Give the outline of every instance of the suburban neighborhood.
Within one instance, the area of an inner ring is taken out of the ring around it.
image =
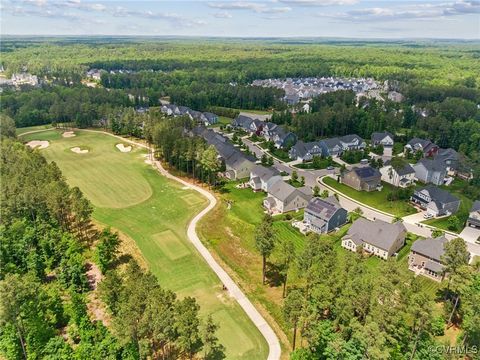
[[[463,0],[434,4],[351,1],[283,0],[187,2],[151,2],[93,3],[88,0],[6,2],[2,9],[2,58],[0,62],[0,230],[0,359],[237,360],[479,360],[480,348],[480,74],[478,70],[480,47],[473,30],[479,1]]]

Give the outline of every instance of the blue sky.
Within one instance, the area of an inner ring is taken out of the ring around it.
[[[480,0],[444,0],[404,1],[385,0],[381,1],[367,0],[277,0],[255,1],[227,0],[197,1],[124,1],[68,0],[1,0],[1,34],[34,35],[150,35],[154,36],[169,35],[197,36],[258,37],[339,37],[362,38],[449,38],[480,39]]]

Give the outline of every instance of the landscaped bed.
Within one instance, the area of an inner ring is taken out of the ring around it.
[[[388,194],[396,190],[396,188],[391,185],[386,183],[382,183],[383,187],[381,191],[374,191],[370,192],[362,191],[358,191],[344,184],[339,183],[334,179],[330,177],[324,177],[323,182],[343,194],[366,205],[373,207],[377,209],[391,214],[395,216],[400,216],[402,217],[407,215],[416,213],[416,209],[406,200],[399,200],[391,201],[387,199]]]

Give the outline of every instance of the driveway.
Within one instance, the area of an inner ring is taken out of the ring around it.
[[[480,228],[475,228],[467,226],[463,230],[460,234],[460,237],[464,239],[466,241],[475,244],[478,238],[479,240],[480,236]]]

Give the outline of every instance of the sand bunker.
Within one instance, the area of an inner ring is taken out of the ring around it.
[[[75,137],[76,136],[74,132],[72,131],[67,131],[65,132],[61,135],[65,138]]]
[[[84,154],[89,152],[89,150],[87,149],[82,149],[79,147],[74,147],[70,149],[72,150],[71,151],[78,154]]]
[[[41,149],[47,148],[49,145],[49,141],[35,141],[35,140],[27,143],[27,146],[31,147],[32,149],[36,148]]]
[[[118,149],[122,152],[130,152],[132,150],[132,146],[125,146],[124,144],[120,143],[121,144],[116,144],[117,149]]]

